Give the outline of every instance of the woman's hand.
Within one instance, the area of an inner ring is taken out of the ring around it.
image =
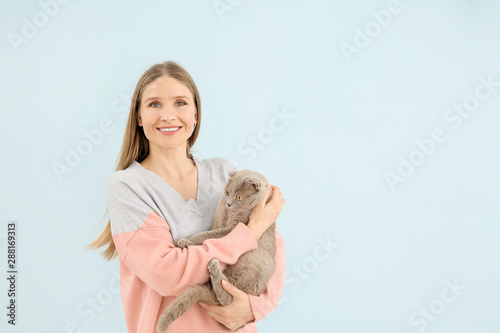
[[[247,226],[251,230],[254,235],[254,237],[258,240],[263,233],[275,222],[279,215],[285,203],[285,201],[282,197],[280,190],[277,186],[272,186],[273,192],[269,202],[265,203],[268,197],[271,190],[271,185],[267,184],[266,187],[266,193],[264,197],[260,203],[252,209]]]
[[[243,326],[249,322],[255,320],[248,295],[223,279],[222,283],[222,287],[233,296],[233,300],[231,304],[225,306],[215,305],[200,302],[199,304],[207,310],[207,313],[220,323],[225,326],[230,330],[233,331]]]

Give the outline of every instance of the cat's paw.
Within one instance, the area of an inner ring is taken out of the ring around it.
[[[176,246],[183,249],[193,245],[195,245],[192,241],[186,238],[182,238],[178,240]]]
[[[211,274],[212,275],[216,275],[217,273],[217,272],[221,271],[220,264],[218,260],[217,259],[213,259],[209,262],[208,266],[208,270]]]
[[[217,293],[216,296],[220,304],[220,305],[225,306],[231,304],[233,300],[233,296],[227,292],[222,292],[224,293]]]
[[[172,312],[165,311],[161,316],[158,321],[157,326],[157,331],[163,333],[166,331],[169,326],[175,319],[175,318]]]

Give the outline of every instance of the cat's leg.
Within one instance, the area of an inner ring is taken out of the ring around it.
[[[233,230],[233,227],[226,227],[224,228],[210,230],[198,233],[188,238],[182,238],[178,240],[176,245],[181,248],[185,248],[194,245],[201,245],[205,240],[210,239],[220,238],[226,235]]]
[[[274,257],[261,249],[257,249],[243,254],[235,265],[229,265],[224,272],[230,283],[231,283],[237,288],[249,294],[257,296],[265,291],[267,283],[269,279],[274,271],[275,267]]]
[[[199,233],[194,235],[189,238],[192,242],[198,245],[202,244],[206,239],[215,239],[223,237],[230,233],[234,228],[235,227],[227,227],[223,228],[215,229]]]
[[[192,286],[186,289],[166,308],[160,317],[157,324],[157,330],[160,332],[165,332],[170,324],[190,309],[196,302],[205,302],[211,304],[218,304],[209,282],[205,284]]]
[[[209,262],[208,269],[210,273],[210,278],[212,283],[212,287],[217,299],[221,305],[229,305],[232,301],[232,295],[227,292],[221,285],[221,281],[224,280],[228,281],[227,277],[223,273],[218,260],[217,259],[213,259]]]
[[[192,241],[186,238],[182,238],[177,241],[176,246],[182,249],[186,248],[190,246],[195,245]]]

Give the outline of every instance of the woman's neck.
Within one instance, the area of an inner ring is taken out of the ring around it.
[[[161,176],[167,176],[178,180],[182,180],[191,173],[195,165],[194,161],[186,156],[186,149],[182,150],[178,149],[174,150],[167,149],[169,150],[158,151],[152,150],[144,160],[140,164],[147,169],[156,173]]]

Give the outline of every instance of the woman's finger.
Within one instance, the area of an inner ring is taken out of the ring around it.
[[[275,186],[273,186],[273,194],[270,200],[271,201],[274,203],[280,201],[282,195],[280,191],[279,187]]]
[[[269,194],[271,190],[271,186],[270,184],[266,184],[266,192],[263,198],[259,204],[260,205],[263,207],[265,206],[267,199],[269,196]]]

